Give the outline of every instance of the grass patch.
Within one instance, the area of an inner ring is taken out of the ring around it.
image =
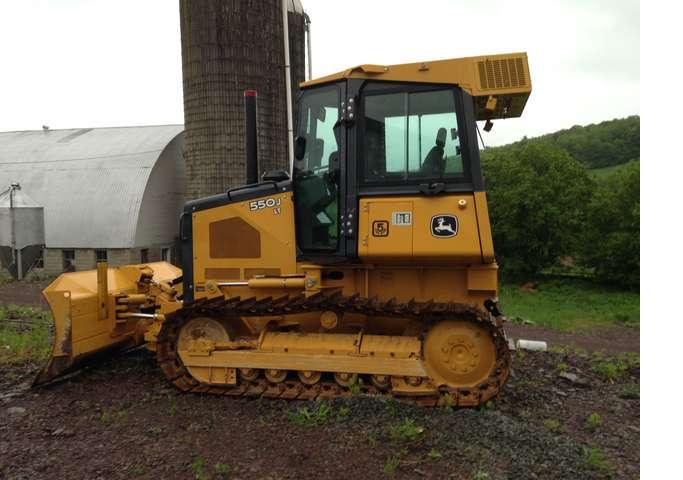
[[[640,398],[640,389],[638,384],[633,383],[625,385],[620,394],[621,399],[622,398],[631,400]]]
[[[435,449],[431,449],[426,456],[432,460],[436,460],[441,459],[443,455],[438,451]]]
[[[390,430],[390,436],[392,440],[397,441],[412,442],[420,438],[423,434],[425,430],[423,427],[416,425],[412,419],[406,418],[400,423],[392,426]]]
[[[204,470],[204,459],[201,457],[196,457],[192,462],[190,466],[193,475],[196,480],[208,480],[208,477]]]
[[[401,454],[396,454],[387,458],[387,459],[383,467],[383,471],[385,475],[389,476],[393,476],[395,474],[396,470],[400,465],[401,459]]]
[[[227,479],[231,471],[231,470],[230,466],[224,463],[216,463],[214,466],[214,470],[218,478],[225,478]]]
[[[605,473],[611,472],[612,468],[604,453],[597,447],[584,447],[583,452],[585,462],[589,469]]]
[[[602,424],[602,417],[596,412],[594,412],[589,415],[587,419],[586,424],[589,430],[594,431],[596,431]]]
[[[508,318],[564,331],[575,331],[602,325],[624,325],[634,327],[639,326],[640,317],[639,296],[637,292],[619,290],[594,284],[588,281],[579,279],[548,279],[540,283],[535,291],[521,291],[518,284],[502,284],[500,291],[501,304]]]
[[[627,376],[632,368],[638,368],[640,363],[638,354],[631,354],[627,353],[613,357],[605,358],[596,358],[593,362],[592,370],[599,375],[605,380],[613,382],[620,380]]]
[[[7,306],[0,306],[0,365],[14,365],[32,362],[40,363],[45,361],[49,355],[52,334],[50,326],[52,322],[50,313],[41,309],[30,307],[11,305]]]
[[[301,407],[295,412],[289,413],[289,421],[297,425],[307,427],[313,427],[321,425],[327,422],[333,416],[333,408],[326,402],[318,402],[313,408],[305,407]],[[348,415],[348,410],[344,415],[344,416]]]
[[[563,429],[562,425],[559,420],[553,419],[548,419],[543,422],[544,427],[549,431],[553,433],[560,433]]]

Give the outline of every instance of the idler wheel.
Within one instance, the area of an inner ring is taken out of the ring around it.
[[[458,320],[447,320],[438,323],[431,328],[425,338],[423,346],[425,365],[430,376],[436,385],[445,385],[452,388],[475,387],[489,378],[496,364],[496,352],[492,336],[486,328],[470,321]]]

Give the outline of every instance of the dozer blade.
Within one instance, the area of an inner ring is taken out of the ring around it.
[[[171,281],[181,275],[181,270],[166,262],[158,262],[146,264],[107,268],[106,264],[99,264],[97,270],[84,271],[62,274],[44,290],[43,294],[50,306],[54,322],[54,340],[50,360],[34,381],[34,385],[44,384],[73,370],[85,360],[102,351],[114,349],[127,348],[143,343],[144,331],[149,320],[135,318],[117,319],[117,306],[116,297],[127,294],[141,293],[139,283],[142,272],[152,270],[154,282]]]

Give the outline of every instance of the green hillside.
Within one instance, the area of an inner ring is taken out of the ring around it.
[[[591,170],[626,163],[630,161],[639,159],[640,149],[640,116],[632,116],[621,119],[616,119],[583,126],[576,126],[527,140],[540,141],[558,147],[567,152],[575,159]]]

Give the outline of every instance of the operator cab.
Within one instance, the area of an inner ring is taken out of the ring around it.
[[[472,192],[482,188],[472,97],[455,85],[433,85],[349,79],[304,89],[300,102],[293,174],[296,215],[296,235],[299,252],[305,257],[320,262],[357,258],[358,205],[360,197],[403,195],[434,195],[447,192]]]

